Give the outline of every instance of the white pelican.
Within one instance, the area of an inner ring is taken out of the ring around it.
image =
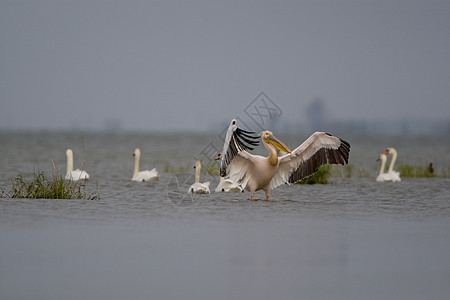
[[[394,148],[390,147],[385,150],[384,154],[387,155],[391,154],[392,156],[389,166],[388,171],[389,176],[393,182],[401,181],[400,177],[400,173],[396,171],[394,171],[394,167],[397,157],[397,152]]]
[[[65,179],[68,180],[76,181],[81,180],[87,180],[89,179],[89,175],[86,171],[78,169],[74,170],[73,169],[73,152],[71,149],[67,149],[66,152],[67,162],[67,166]]]
[[[237,182],[244,188],[248,189],[251,193],[251,199],[254,200],[254,192],[261,189],[265,191],[266,199],[270,201],[270,190],[282,184],[286,183],[291,184],[311,175],[317,171],[319,166],[327,163],[334,164],[343,164],[348,163],[350,148],[349,143],[327,133],[321,132],[316,132],[309,137],[305,142],[292,151],[286,146],[273,136],[272,132],[268,131],[264,131],[260,133],[262,143],[270,153],[269,157],[249,154],[246,150],[253,150],[252,146],[257,146],[259,137],[252,136],[253,132],[246,131],[237,127],[236,120],[232,119],[227,132],[223,149],[220,170],[220,175],[224,177],[228,175],[229,178]],[[289,153],[278,158],[276,149]]]
[[[197,160],[194,167],[196,169],[195,176],[195,180],[194,184],[191,185],[188,191],[188,193],[205,194],[209,194],[210,192],[209,186],[210,182],[200,183],[200,179],[201,163],[199,160]]]
[[[152,170],[149,170],[139,171],[139,164],[141,153],[140,149],[136,148],[134,151],[133,155],[135,158],[134,171],[133,176],[131,180],[134,181],[142,182],[158,180],[160,178],[159,177],[158,173],[154,167]]]
[[[220,181],[215,190],[215,192],[243,192],[243,188],[237,183],[229,178],[220,177]],[[219,153],[215,160],[220,160],[221,158],[221,153]]]

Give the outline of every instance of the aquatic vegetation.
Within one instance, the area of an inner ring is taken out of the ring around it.
[[[318,184],[316,183],[323,184],[327,184],[328,182],[328,178],[330,177],[331,173],[332,166],[328,164],[319,167],[318,171],[310,176],[301,180],[298,184]]]
[[[204,166],[206,173],[210,175],[219,175],[219,168],[220,170],[219,164],[213,161]]]
[[[450,177],[450,167],[449,165],[445,171],[445,169],[441,171],[441,177]]]
[[[399,171],[402,177],[436,177],[437,175],[432,164],[429,165],[425,167],[421,166],[400,165],[398,167],[398,171]]]
[[[176,166],[173,164],[169,162],[165,162],[163,168],[162,167],[162,172],[167,173],[173,173],[178,174],[187,173],[191,173],[193,168],[193,164],[189,164],[184,166],[180,164]],[[206,173],[210,175],[219,175],[219,165],[216,161],[212,161],[207,164],[206,165],[203,161],[202,164],[202,173],[203,171]]]
[[[350,164],[346,164],[348,165],[340,166],[334,165],[330,165],[329,176],[328,178],[350,178],[354,176],[358,176],[359,172],[360,173],[358,169],[352,168],[354,167]]]
[[[348,164],[344,166],[343,167],[344,176],[347,178],[351,178],[352,176],[352,165]]]
[[[12,198],[21,198],[44,199],[88,199],[93,200],[98,199],[98,191],[87,197],[85,190],[85,183],[70,181],[63,178],[61,174],[53,175],[53,178],[48,178],[45,172],[34,172],[32,180],[27,182],[22,175],[20,175],[11,180],[12,188],[9,193],[2,191],[2,196],[6,196]]]
[[[162,172],[167,173],[187,173],[191,171],[192,167],[193,166],[185,166],[179,165],[176,167],[174,167],[171,163],[166,161],[162,169]]]

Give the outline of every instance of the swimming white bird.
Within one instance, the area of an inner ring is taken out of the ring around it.
[[[134,171],[133,176],[131,180],[141,182],[154,181],[159,179],[159,177],[158,173],[154,167],[152,170],[149,170],[139,171],[139,164],[141,153],[140,149],[136,148],[134,151],[133,155],[135,158]]]
[[[208,194],[210,193],[210,189],[209,188],[210,182],[200,183],[200,179],[201,163],[199,160],[197,160],[194,167],[196,169],[195,176],[195,183],[191,185],[188,191],[188,193],[204,194]]]
[[[343,164],[348,163],[350,148],[349,143],[327,133],[321,132],[315,132],[303,143],[293,151],[292,151],[275,137],[271,131],[264,131],[259,134],[262,142],[270,154],[269,157],[249,154],[246,150],[253,150],[252,146],[257,146],[259,137],[251,135],[255,133],[239,129],[234,118],[230,124],[227,133],[223,149],[220,170],[220,175],[224,177],[228,176],[242,186],[251,192],[251,199],[254,200],[254,192],[261,189],[265,191],[266,199],[270,201],[270,190],[284,183],[292,184],[315,173],[321,165],[329,163],[332,164]],[[288,154],[278,157],[276,148]]]
[[[237,183],[229,178],[220,177],[220,181],[215,190],[215,192],[243,192],[243,188]],[[215,160],[220,160],[221,158],[221,153],[219,153]]]
[[[392,156],[387,173],[388,173],[390,177],[393,182],[401,181],[400,177],[400,173],[396,171],[394,171],[394,167],[397,157],[397,153],[396,149],[390,147],[385,150],[384,154],[387,155],[391,154]]]
[[[237,192],[235,193],[243,192],[243,189],[239,184],[232,180],[228,178],[221,177],[221,179],[215,190],[215,192]]]
[[[381,164],[379,174],[376,179],[376,181],[381,182],[393,181],[390,178],[389,174],[384,172],[386,163],[386,154],[382,153],[383,154],[380,154],[377,160],[377,161],[381,161]]]
[[[73,152],[71,149],[67,149],[66,152],[67,162],[67,166],[65,179],[68,180],[76,181],[81,180],[87,180],[89,179],[89,175],[86,171],[78,169],[74,170],[73,169]]]

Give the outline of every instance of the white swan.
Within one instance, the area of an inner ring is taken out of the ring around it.
[[[188,191],[188,193],[205,194],[209,194],[210,192],[209,186],[210,182],[200,183],[200,178],[201,162],[198,160],[197,160],[194,168],[196,169],[195,178],[195,183],[191,185]]]
[[[381,161],[381,165],[380,169],[379,174],[376,179],[376,181],[380,182],[391,181],[389,178],[388,173],[385,173],[384,171],[386,163],[386,156],[383,152],[382,154],[380,154],[377,160],[378,161],[382,160]]]
[[[390,147],[385,150],[384,154],[387,155],[391,154],[392,156],[392,158],[389,165],[388,172],[389,175],[393,182],[401,181],[400,177],[400,173],[396,171],[394,171],[394,167],[397,157],[397,152],[395,148]]]
[[[237,192],[235,193],[243,192],[243,190],[241,186],[231,179],[227,178],[221,177],[221,180],[217,186],[215,190],[215,192]]]
[[[67,167],[65,179],[68,180],[76,181],[81,180],[87,180],[89,179],[89,175],[86,171],[78,169],[74,170],[73,169],[73,152],[71,149],[67,149],[66,151],[67,163]]]
[[[131,180],[141,182],[154,181],[159,179],[159,177],[158,173],[154,167],[152,170],[149,170],[139,171],[139,164],[141,153],[140,149],[136,148],[134,151],[133,155],[135,158],[134,171],[133,176]]]
[[[376,160],[379,161],[381,160],[381,165],[380,169],[379,174],[376,179],[377,182],[391,182],[400,181],[400,179],[398,173],[399,172],[384,172],[386,163],[387,157],[385,153],[381,153],[383,154],[380,154],[378,159]]]

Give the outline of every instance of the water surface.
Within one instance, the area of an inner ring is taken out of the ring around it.
[[[19,174],[29,176],[37,169],[53,173],[53,163],[60,172],[65,172],[65,148],[73,148],[76,168],[82,166],[86,137],[87,150],[84,165],[91,177],[86,187],[86,192],[99,191],[100,200],[0,199],[0,299],[7,299],[271,299],[448,299],[450,271],[450,229],[449,178],[403,178],[401,183],[375,183],[378,168],[375,158],[388,146],[395,146],[399,152],[399,163],[417,165],[435,164],[437,172],[447,171],[450,164],[450,140],[430,137],[343,137],[352,144],[350,157],[351,175],[332,178],[330,184],[281,186],[272,191],[272,201],[265,201],[263,191],[256,194],[257,201],[249,201],[249,192],[239,194],[217,193],[191,198],[183,192],[193,179],[193,162],[210,142],[220,145],[215,135],[190,134],[58,133],[44,132],[20,133],[2,132],[0,136],[0,186],[6,191],[10,186],[10,179]],[[156,167],[161,173],[160,181],[148,183],[131,182],[133,167],[133,151],[136,146],[142,148],[141,169]],[[306,137],[276,135],[292,147]],[[202,174],[202,181],[210,180],[213,188],[218,184],[218,177]],[[180,172],[163,172],[170,168]]]

